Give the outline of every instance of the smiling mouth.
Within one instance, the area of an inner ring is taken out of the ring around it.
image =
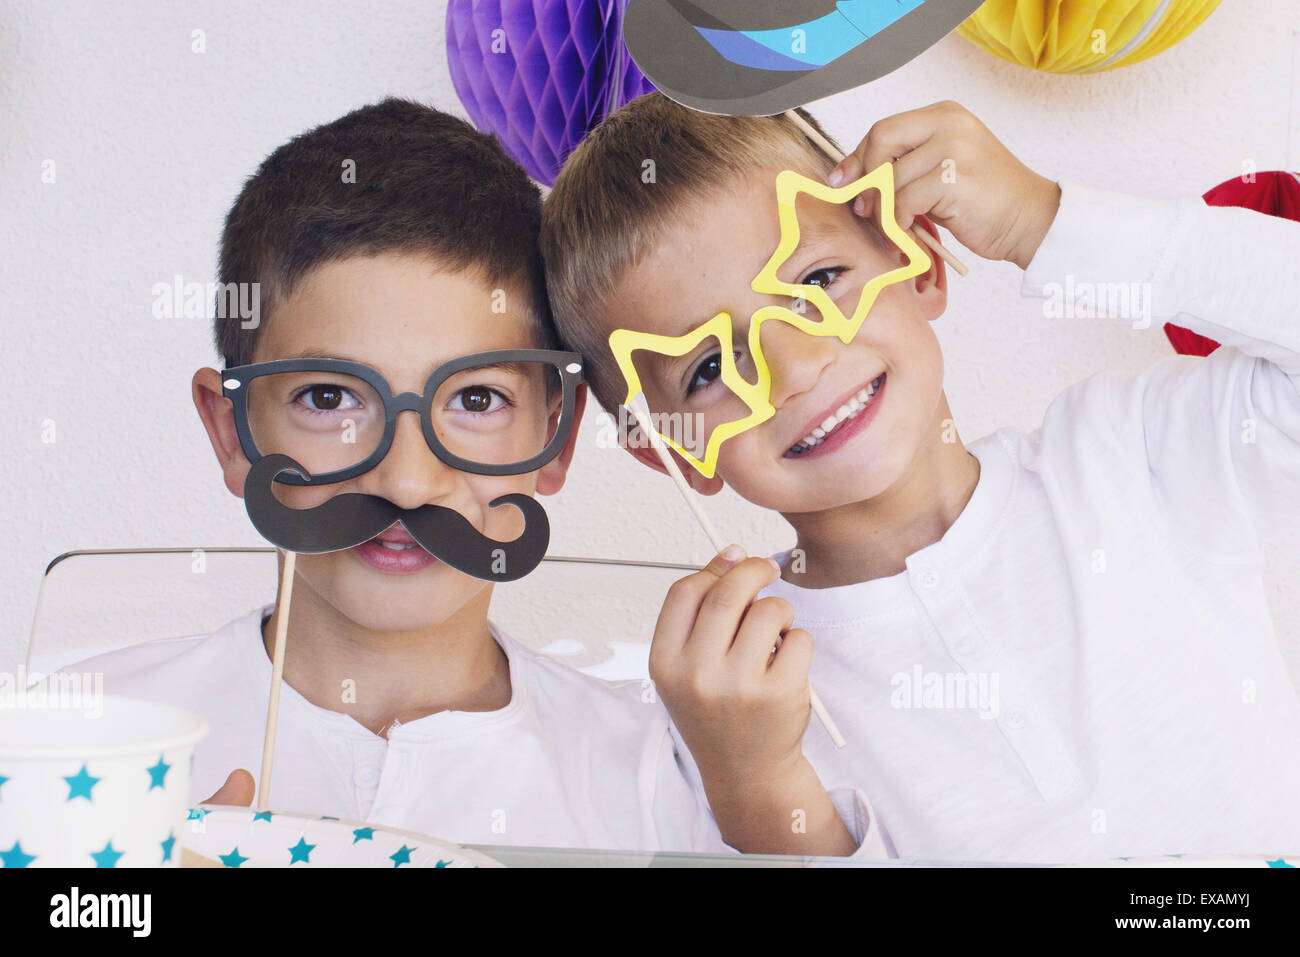
[[[807,435],[788,449],[785,455],[790,458],[805,454],[832,436],[865,411],[884,382],[887,374],[883,373],[838,408],[834,414],[830,415]]]
[[[389,551],[398,552],[408,551],[414,549],[422,549],[421,545],[397,522],[380,534],[369,540],[366,544],[372,544]]]

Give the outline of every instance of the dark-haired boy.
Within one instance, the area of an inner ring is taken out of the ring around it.
[[[564,482],[574,439],[540,469],[522,474],[482,474],[449,466],[422,433],[422,416],[430,416],[439,441],[477,462],[505,464],[488,442],[504,421],[540,449],[556,431],[563,397],[464,379],[417,415],[397,414],[387,454],[366,459],[385,400],[367,392],[366,380],[339,373],[337,360],[366,364],[394,393],[419,392],[437,367],[467,354],[552,347],[537,244],[540,192],[492,139],[457,119],[412,102],[390,99],[306,132],[273,152],[245,185],[228,216],[222,238],[219,277],[223,284],[259,283],[259,320],[217,319],[216,340],[227,370],[199,369],[192,396],[232,494],[242,495],[253,445],[259,454],[293,451],[308,469],[350,475],[329,485],[281,488],[276,496],[290,508],[313,507],[344,493],[371,494],[401,509],[450,508],[486,537],[505,543],[519,534],[517,510],[490,504],[507,493],[554,494]],[[487,621],[492,585],[436,559],[396,523],[358,547],[297,556],[280,710],[272,803],[275,808],[367,820],[463,842],[686,850],[724,849],[708,815],[680,773],[664,713],[638,682],[608,683],[580,674],[509,639]],[[195,794],[216,792],[231,769],[259,767],[276,622],[274,606],[242,616],[210,636],[138,646],[75,666],[105,672],[108,692],[178,703],[205,713],[214,731],[199,747],[194,767]],[[249,775],[237,771],[218,795],[226,803],[249,802]],[[846,833],[833,809],[809,830],[842,846]],[[262,375],[264,362],[302,359],[312,369]],[[247,388],[243,407],[226,397],[233,381]],[[832,808],[823,789],[808,807]],[[567,413],[580,417],[584,391]],[[519,363],[490,367],[504,376]]]

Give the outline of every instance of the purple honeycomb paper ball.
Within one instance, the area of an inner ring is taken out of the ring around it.
[[[450,0],[446,17],[446,48],[452,83],[472,121],[482,130],[493,132],[535,180],[551,186],[566,156],[610,112],[654,88],[633,62],[622,41],[622,22],[627,0]]]

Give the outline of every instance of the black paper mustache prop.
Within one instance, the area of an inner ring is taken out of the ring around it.
[[[530,573],[542,561],[549,543],[549,520],[543,507],[530,495],[518,493],[504,495],[490,501],[490,507],[515,506],[525,518],[525,530],[513,541],[501,542],[482,535],[459,511],[431,504],[407,511],[380,497],[355,493],[338,494],[315,508],[291,509],[276,499],[271,488],[278,474],[289,470],[308,480],[311,474],[293,458],[282,454],[267,454],[251,467],[244,484],[244,500],[249,517],[260,534],[277,546],[297,553],[318,553],[341,550],[364,543],[399,521],[419,545],[444,563],[468,575],[487,581],[513,581]]]

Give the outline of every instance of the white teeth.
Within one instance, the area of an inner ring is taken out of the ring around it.
[[[798,443],[793,448],[796,453],[806,451],[821,443],[830,432],[844,421],[855,416],[869,404],[879,386],[884,374],[882,375],[837,409],[834,415],[829,416]]]
[[[397,543],[380,540],[376,540],[380,546],[390,550],[401,551],[407,550],[414,547],[416,543]]]

